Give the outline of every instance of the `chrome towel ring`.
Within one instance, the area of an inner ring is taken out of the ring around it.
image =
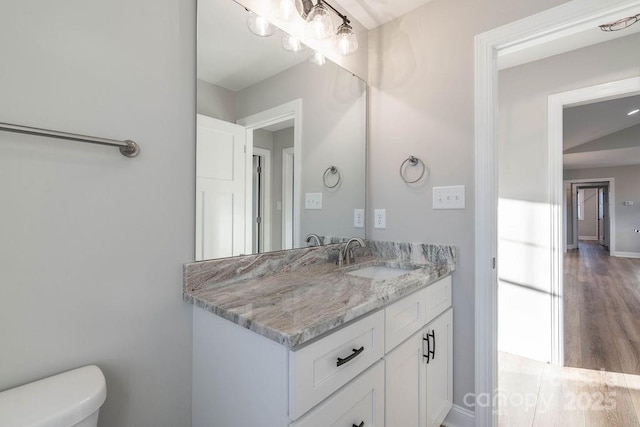
[[[341,174],[337,167],[333,166],[330,166],[330,167],[326,169],[323,175],[323,182],[326,187],[332,189],[330,188],[335,188],[341,181]],[[330,174],[335,175],[337,174],[337,179],[335,183],[336,184],[330,185],[328,182],[328,173],[332,173]]]
[[[400,175],[403,181],[407,183],[415,183],[419,181],[424,176],[426,171],[426,167],[423,161],[416,157],[411,155],[405,160],[402,163],[399,170]],[[406,166],[416,166],[420,164],[422,169],[420,174],[418,178],[414,180],[408,180],[406,176],[405,177]]]

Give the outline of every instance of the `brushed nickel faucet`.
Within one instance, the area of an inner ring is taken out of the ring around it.
[[[321,244],[320,237],[316,234],[311,233],[306,236],[306,241],[307,243],[311,243],[311,246],[321,246]],[[311,241],[315,240],[315,244]]]
[[[357,237],[352,237],[354,238],[349,239],[344,246],[340,248],[339,257],[338,255],[337,265],[341,266],[345,264],[348,265],[355,262],[355,257],[353,251],[350,247],[353,242],[358,243],[362,248],[367,247],[365,243],[362,239]]]

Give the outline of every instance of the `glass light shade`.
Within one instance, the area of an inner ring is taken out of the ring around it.
[[[282,46],[286,51],[295,52],[300,52],[302,51],[307,47],[298,40],[298,39],[290,35],[285,33],[282,38]]]
[[[330,12],[324,4],[319,0],[309,13],[306,22],[306,32],[307,36],[320,40],[326,39],[332,36],[334,32],[334,26]]]
[[[339,51],[343,55],[350,55],[354,53],[358,48],[358,42],[357,37],[353,29],[350,25],[345,22],[339,26],[336,36],[336,45]]]
[[[325,65],[326,59],[322,53],[316,51],[311,57],[308,61],[319,66]]]
[[[247,19],[247,25],[250,31],[255,35],[262,37],[267,37],[272,35],[275,33],[276,27],[270,23],[267,19],[252,12],[249,12],[249,15]]]
[[[293,0],[279,0],[279,17],[284,20],[288,21],[292,18],[296,10],[295,1]]]

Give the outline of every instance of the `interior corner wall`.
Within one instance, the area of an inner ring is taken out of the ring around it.
[[[0,131],[0,192],[2,199],[0,230],[0,390],[89,364],[97,364],[106,376],[107,398],[100,412],[100,427],[159,426],[188,426],[191,422],[191,305],[182,302],[182,264],[194,259],[195,131],[196,89],[195,75],[196,1],[177,0],[117,0],[97,2],[75,1],[3,0],[0,15],[0,49],[2,56],[0,87],[0,121],[43,128],[118,139],[132,139],[141,145],[139,157],[126,159],[116,148]]]
[[[233,123],[236,123],[236,93],[232,91],[205,81],[197,79],[197,113],[210,117]]]
[[[614,255],[627,255],[640,254],[640,233],[636,233],[634,229],[640,229],[640,188],[638,184],[640,180],[640,165],[625,166],[564,170],[564,180],[578,179],[607,178],[614,178],[615,186],[615,235],[616,239]],[[629,206],[624,205],[624,201],[634,201],[633,205]]]
[[[474,233],[474,36],[560,4],[565,0],[518,1],[498,0],[479,2],[475,0],[434,0],[372,31],[369,35],[369,148],[367,218],[371,218],[374,208],[386,208],[387,229],[374,229],[368,220],[367,237],[378,240],[392,240],[456,245],[458,252],[458,262],[453,277],[454,337],[454,403],[466,408],[465,394],[474,392],[474,339],[475,321],[474,312],[475,266]],[[447,185],[466,185],[466,210],[432,210],[432,187]],[[410,186],[402,181],[398,172],[401,163],[410,155],[422,158],[430,174],[419,183]]]
[[[505,70],[499,72],[499,202],[498,217],[499,239],[499,346],[500,350],[543,361],[551,360],[551,293],[550,285],[551,269],[549,251],[551,245],[547,110],[550,95],[640,75],[640,64],[636,55],[629,55],[640,47],[640,33]]]

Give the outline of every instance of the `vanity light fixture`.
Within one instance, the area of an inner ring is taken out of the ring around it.
[[[303,44],[296,38],[286,33],[283,33],[282,42],[282,46],[286,51],[293,52],[302,52],[307,47]]]
[[[325,65],[326,59],[322,53],[315,51],[314,53],[308,61],[319,66]]]
[[[307,36],[320,40],[327,39],[333,35],[334,29],[333,21],[329,10],[325,5],[322,0],[318,0],[317,4],[310,10],[306,19],[306,32]]]
[[[631,111],[628,113],[628,116],[631,116],[638,113],[639,111],[640,113],[640,109],[636,109]]]
[[[295,4],[295,0],[279,0],[279,17],[285,21],[289,21],[293,16],[294,12],[296,9]]]
[[[336,45],[339,51],[343,55],[350,55],[354,53],[358,48],[358,42],[357,37],[353,29],[346,20],[338,27],[336,38]]]
[[[638,15],[628,17],[609,23],[598,26],[602,31],[611,32],[623,30],[636,23],[640,20],[640,14],[636,14]]]
[[[247,20],[247,25],[250,31],[255,35],[261,37],[268,37],[274,34],[276,30],[276,27],[270,23],[267,19],[248,10],[249,14]]]

